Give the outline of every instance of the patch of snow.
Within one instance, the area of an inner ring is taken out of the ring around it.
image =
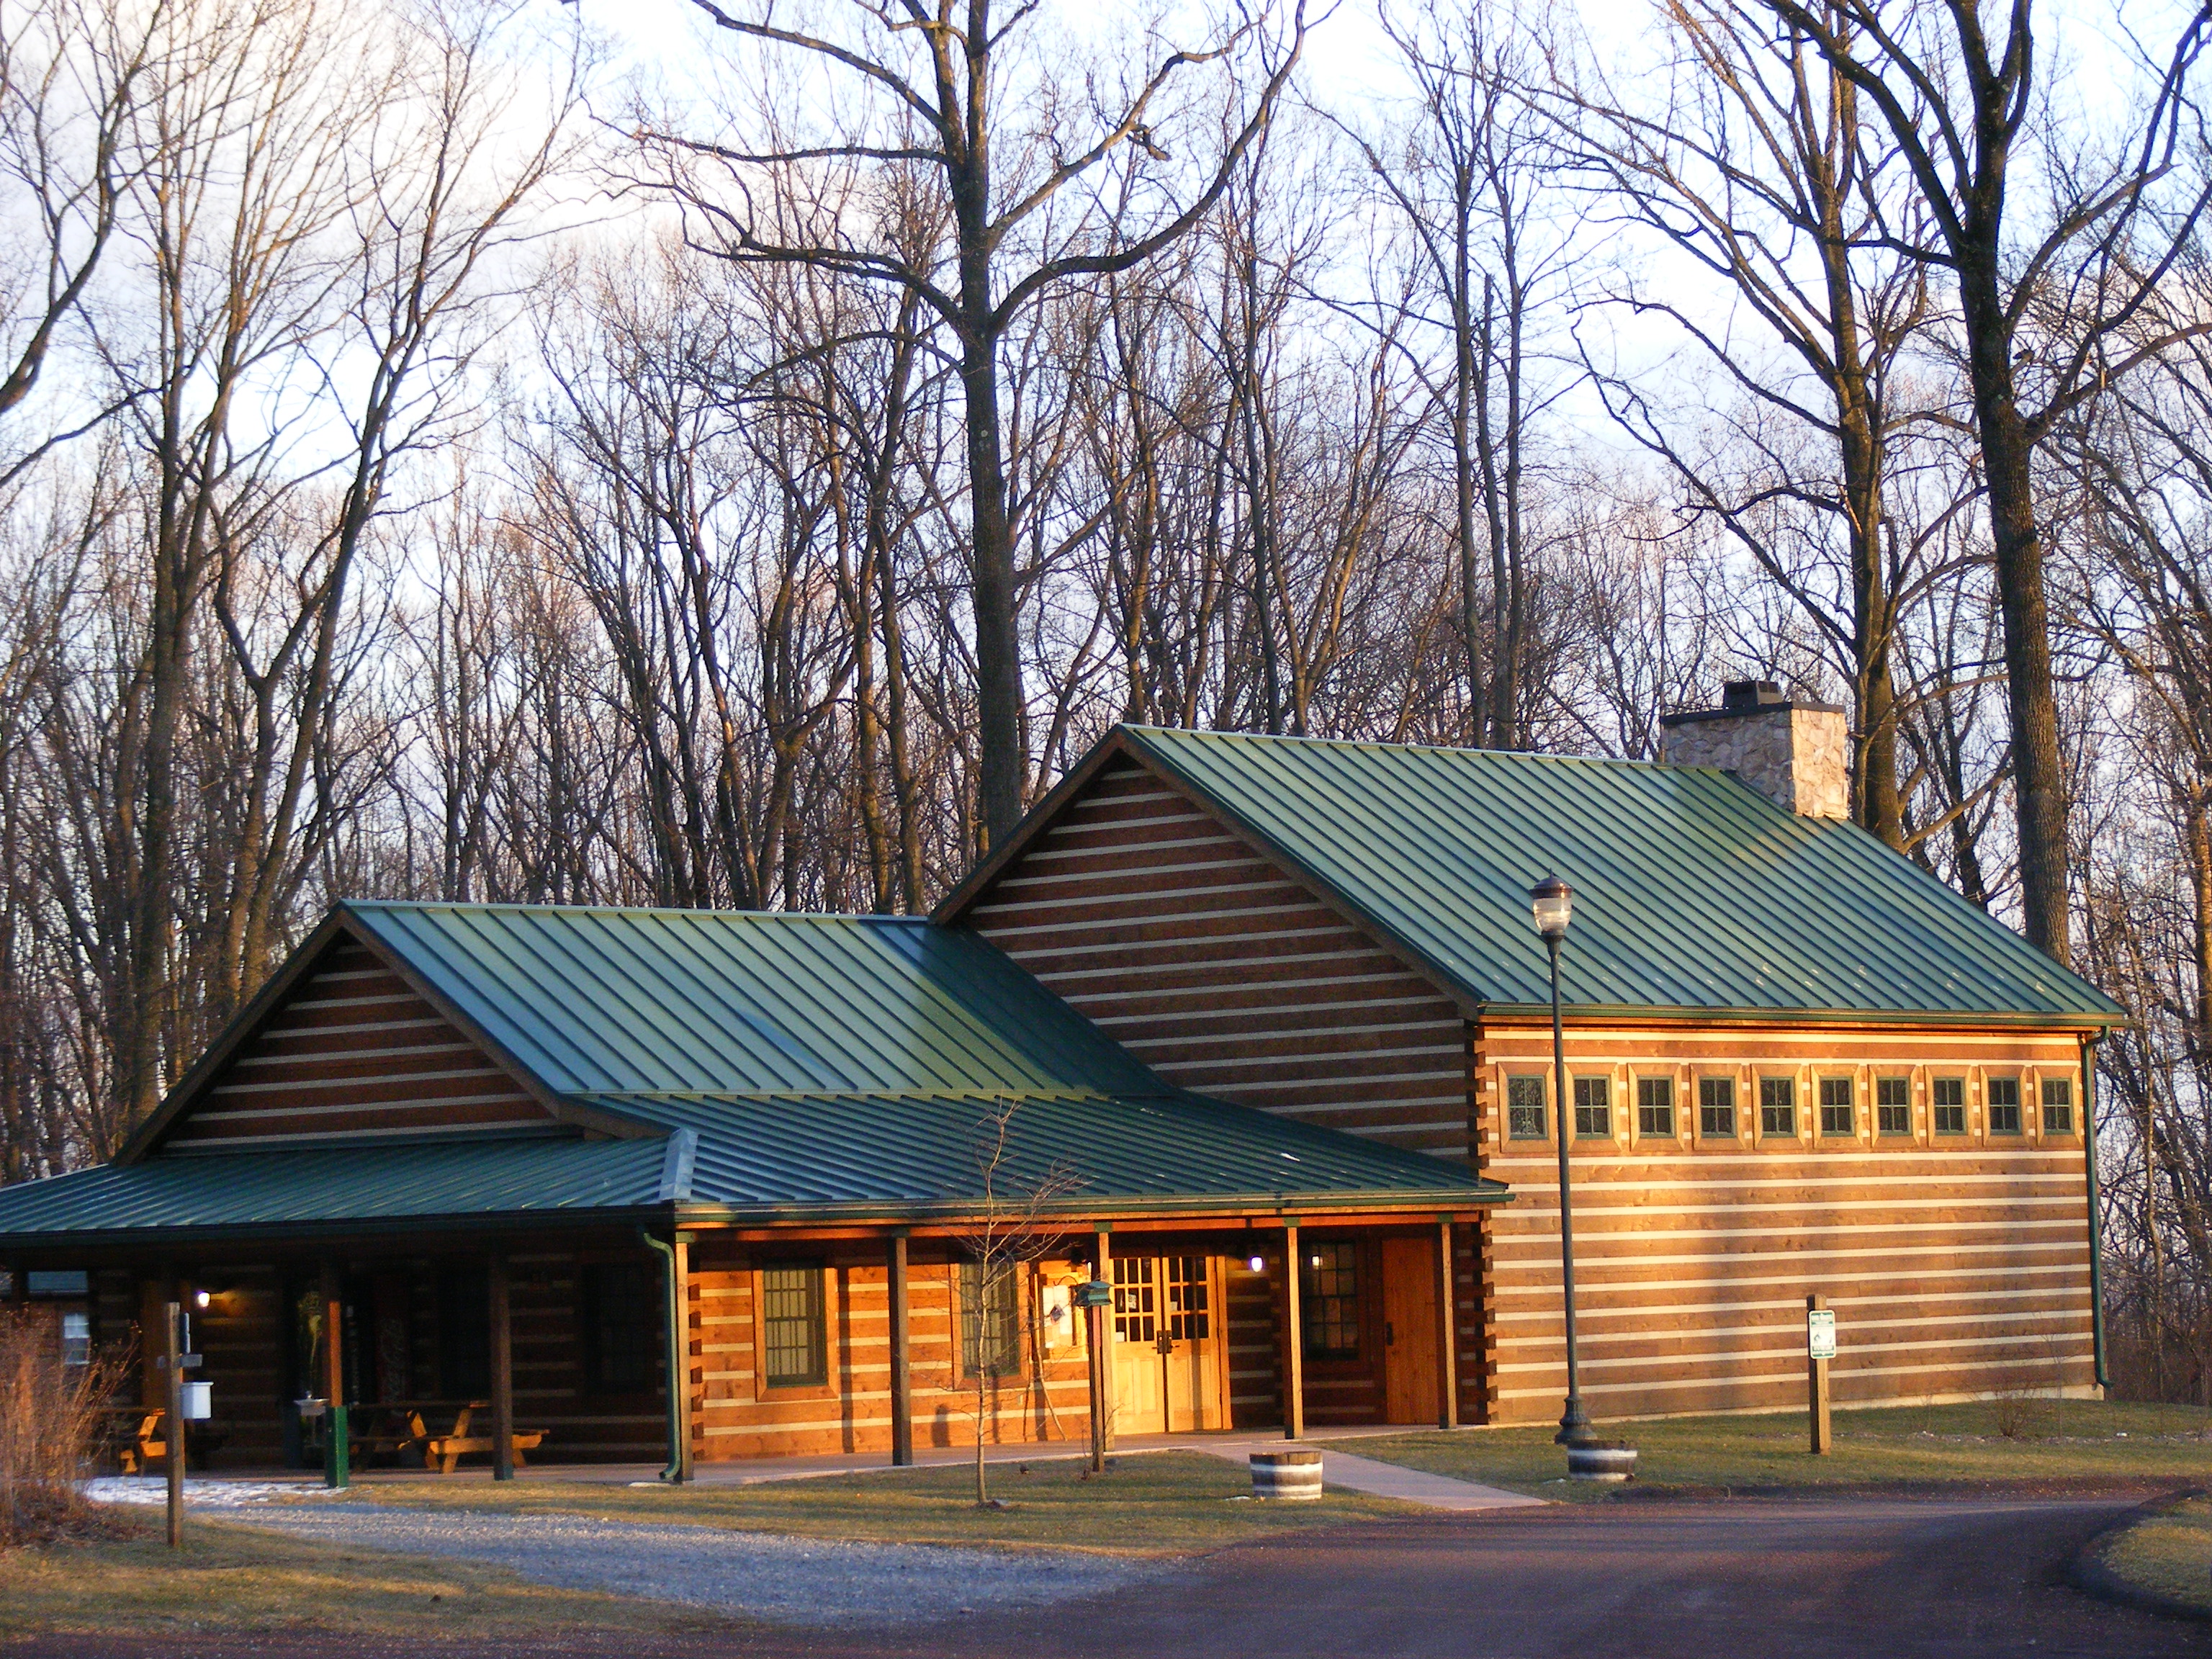
[[[187,1508],[221,1509],[240,1507],[281,1498],[324,1495],[347,1496],[344,1492],[306,1483],[189,1479],[184,1484],[184,1498]],[[167,1502],[167,1479],[160,1476],[99,1477],[84,1482],[82,1489],[86,1498],[95,1503],[161,1506]]]

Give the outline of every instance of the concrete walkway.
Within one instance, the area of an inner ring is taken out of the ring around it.
[[[1366,1494],[1391,1498],[1443,1510],[1470,1512],[1545,1504],[1547,1500],[1380,1462],[1334,1449],[1324,1450],[1324,1483]],[[895,1472],[882,1453],[708,1462],[695,1465],[694,1485],[703,1487],[741,1486],[765,1482]],[[1318,1449],[1310,1442],[1289,1442],[1274,1431],[1163,1434],[1118,1437],[1113,1456],[1170,1451],[1200,1451],[1242,1465],[1252,1451]],[[518,1480],[606,1485],[657,1486],[658,1464],[543,1464],[516,1471]],[[1085,1456],[1081,1442],[994,1445],[986,1449],[986,1461],[994,1464],[1034,1463]],[[225,1487],[241,1479],[281,1489],[321,1488],[320,1478],[310,1472],[282,1471],[211,1480],[209,1487]],[[957,1468],[972,1462],[973,1447],[917,1447],[915,1468]],[[1332,1443],[1410,1432],[1401,1426],[1332,1429],[1328,1437]],[[422,1470],[356,1470],[352,1479],[359,1484],[425,1479]],[[443,1482],[489,1481],[488,1464],[430,1478]],[[220,1502],[219,1495],[193,1493],[194,1506]]]

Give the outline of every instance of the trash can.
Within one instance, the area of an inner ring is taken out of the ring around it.
[[[1314,1450],[1287,1450],[1277,1452],[1257,1452],[1249,1455],[1254,1497],[1260,1499],[1317,1500],[1322,1496],[1322,1453]]]

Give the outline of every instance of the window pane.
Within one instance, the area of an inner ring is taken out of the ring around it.
[[[1664,1078],[1638,1079],[1638,1133],[1645,1136],[1670,1137],[1674,1133],[1672,1079]]]
[[[825,1380],[820,1268],[811,1266],[784,1266],[763,1269],[762,1326],[763,1378],[770,1384],[817,1383]]]
[[[1986,1082],[1990,1131],[1994,1133],[2015,1134],[2022,1132],[2022,1120],[2018,1078],[1991,1078]]]
[[[644,1391],[657,1386],[663,1364],[665,1294],[664,1270],[656,1263],[586,1263],[582,1276],[587,1378],[591,1387],[602,1391]]]
[[[63,1364],[69,1366],[88,1365],[91,1357],[91,1328],[89,1314],[67,1310],[61,1316],[61,1346]]]
[[[1796,1133],[1794,1103],[1794,1079],[1784,1078],[1764,1078],[1759,1080],[1761,1126],[1761,1135],[1792,1136]]]
[[[2045,1079],[2042,1085],[2042,1130],[2046,1134],[2070,1134],[2075,1130],[2071,1079]]]
[[[1515,1140],[1546,1140],[1547,1136],[1545,1080],[1540,1077],[1515,1076],[1507,1080],[1508,1137]]]
[[[1167,1258],[1167,1320],[1170,1339],[1177,1342],[1206,1340],[1210,1328],[1209,1290],[1206,1258],[1194,1255]]]
[[[1575,1133],[1577,1137],[1607,1138],[1611,1134],[1609,1103],[1609,1079],[1603,1078],[1579,1078],[1573,1080],[1575,1114]]]
[[[1819,1080],[1820,1133],[1824,1136],[1853,1136],[1856,1133],[1855,1105],[1852,1080],[1847,1078],[1824,1078]]]
[[[1149,1345],[1157,1339],[1158,1307],[1152,1258],[1118,1257],[1111,1261],[1114,1290],[1115,1336],[1120,1340]]]
[[[1301,1311],[1304,1353],[1310,1359],[1357,1359],[1360,1353],[1358,1246],[1348,1243],[1324,1243],[1304,1245],[1301,1270]]]
[[[973,1376],[980,1370],[993,1376],[1016,1374],[1020,1369],[1018,1270],[1015,1263],[1002,1261],[992,1263],[987,1275],[983,1263],[960,1263],[959,1283],[962,1328],[962,1364],[963,1375]],[[1146,1275],[1145,1300],[1148,1309],[1152,1306],[1151,1258],[1132,1258],[1132,1266],[1142,1268]]]
[[[1960,1079],[1935,1079],[1930,1084],[1933,1128],[1937,1134],[1965,1133],[1966,1126],[1964,1097],[1964,1080]]]
[[[1700,1133],[1707,1137],[1734,1138],[1735,1133],[1734,1079],[1723,1078],[1699,1079]]]
[[[1877,1128],[1883,1135],[1911,1133],[1911,1081],[1908,1078],[1889,1077],[1876,1079]]]

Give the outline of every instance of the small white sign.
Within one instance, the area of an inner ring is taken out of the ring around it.
[[[1835,1358],[1837,1352],[1835,1312],[1826,1310],[1813,1310],[1807,1313],[1809,1357],[1814,1359],[1825,1360]]]

